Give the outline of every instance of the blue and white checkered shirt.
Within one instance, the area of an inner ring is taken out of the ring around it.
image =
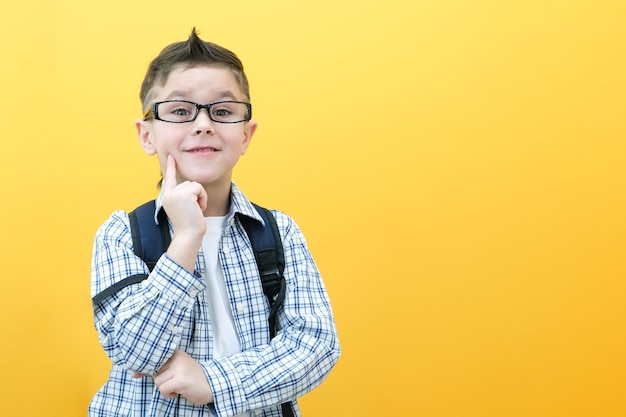
[[[291,218],[281,212],[273,211],[283,240],[287,291],[283,308],[278,315],[279,333],[270,341],[268,323],[269,305],[264,294],[250,241],[234,213],[261,219],[245,195],[233,183],[231,191],[231,206],[226,228],[219,245],[219,256],[242,352],[215,359],[212,354],[213,334],[205,296],[204,261],[201,250],[196,263],[196,273],[190,273],[164,254],[146,280],[126,287],[94,306],[95,325],[100,342],[112,362],[109,379],[93,398],[89,406],[90,417],[233,416],[250,410],[254,416],[281,417],[280,404],[291,400],[296,416],[301,415],[295,399],[313,389],[323,381],[339,358],[340,348],[330,303],[321,277],[299,228]],[[148,274],[147,265],[134,254],[127,212],[115,211],[96,233],[91,267],[91,292],[92,298],[122,279],[137,274]],[[204,406],[195,405],[181,396],[171,399],[162,398],[151,377],[132,379],[132,372],[154,375],[177,349],[183,350],[197,360],[202,367],[213,391],[215,402]],[[161,195],[157,200],[157,213],[161,206]]]

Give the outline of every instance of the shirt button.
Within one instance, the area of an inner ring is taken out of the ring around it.
[[[172,333],[177,334],[181,333],[182,332],[182,328],[177,326],[178,327],[174,327],[171,329]]]
[[[230,253],[230,247],[228,245],[224,245],[223,248],[223,252],[227,254]]]
[[[242,303],[238,303],[236,307],[238,312],[240,313],[244,313],[246,309],[244,304]]]

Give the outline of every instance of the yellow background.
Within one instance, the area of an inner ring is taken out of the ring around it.
[[[626,256],[626,105],[626,7],[622,0],[456,0],[171,2],[57,0],[30,2],[3,1],[0,7],[0,219],[3,228],[0,243],[0,415],[5,416],[84,416],[90,398],[105,380],[109,365],[93,331],[89,294],[89,269],[93,232],[115,208],[130,209],[156,195],[157,161],[144,155],[137,142],[133,122],[140,114],[139,86],[148,63],[167,43],[185,39],[195,25],[203,37],[234,50],[243,60],[250,79],[254,114],[261,125],[234,178],[253,201],[288,212],[301,225],[325,279],[334,307],[344,355],[325,383],[300,401],[306,416],[544,417],[626,416]]]

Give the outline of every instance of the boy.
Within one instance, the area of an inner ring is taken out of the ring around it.
[[[284,246],[286,296],[277,316],[279,331],[271,341],[267,318],[270,306],[264,294],[250,242],[238,218],[245,215],[261,221],[260,215],[232,181],[232,170],[249,145],[258,124],[251,119],[248,83],[240,60],[231,51],[200,39],[194,29],[187,41],[170,44],[151,62],[139,93],[145,115],[135,123],[143,151],[158,158],[164,180],[156,202],[155,221],[161,207],[168,216],[172,242],[144,281],[129,285],[93,303],[95,322],[101,344],[113,363],[109,379],[90,402],[89,415],[94,417],[145,416],[300,416],[296,398],[319,386],[339,358],[340,350],[332,312],[322,279],[297,225],[286,214],[273,210]],[[91,294],[93,298],[125,278],[149,272],[145,263],[134,254],[127,212],[115,211],[96,233],[91,268]]]

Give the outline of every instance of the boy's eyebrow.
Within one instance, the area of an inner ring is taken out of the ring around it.
[[[173,90],[175,91],[171,91],[165,98],[166,101],[175,97],[185,97],[189,94],[189,90]]]
[[[187,99],[190,94],[191,94],[191,90],[174,90],[165,96],[165,100],[169,100],[175,98],[183,98]],[[215,101],[224,100],[222,99],[238,100],[237,95],[229,90],[224,90],[219,92],[215,95],[216,99]]]

